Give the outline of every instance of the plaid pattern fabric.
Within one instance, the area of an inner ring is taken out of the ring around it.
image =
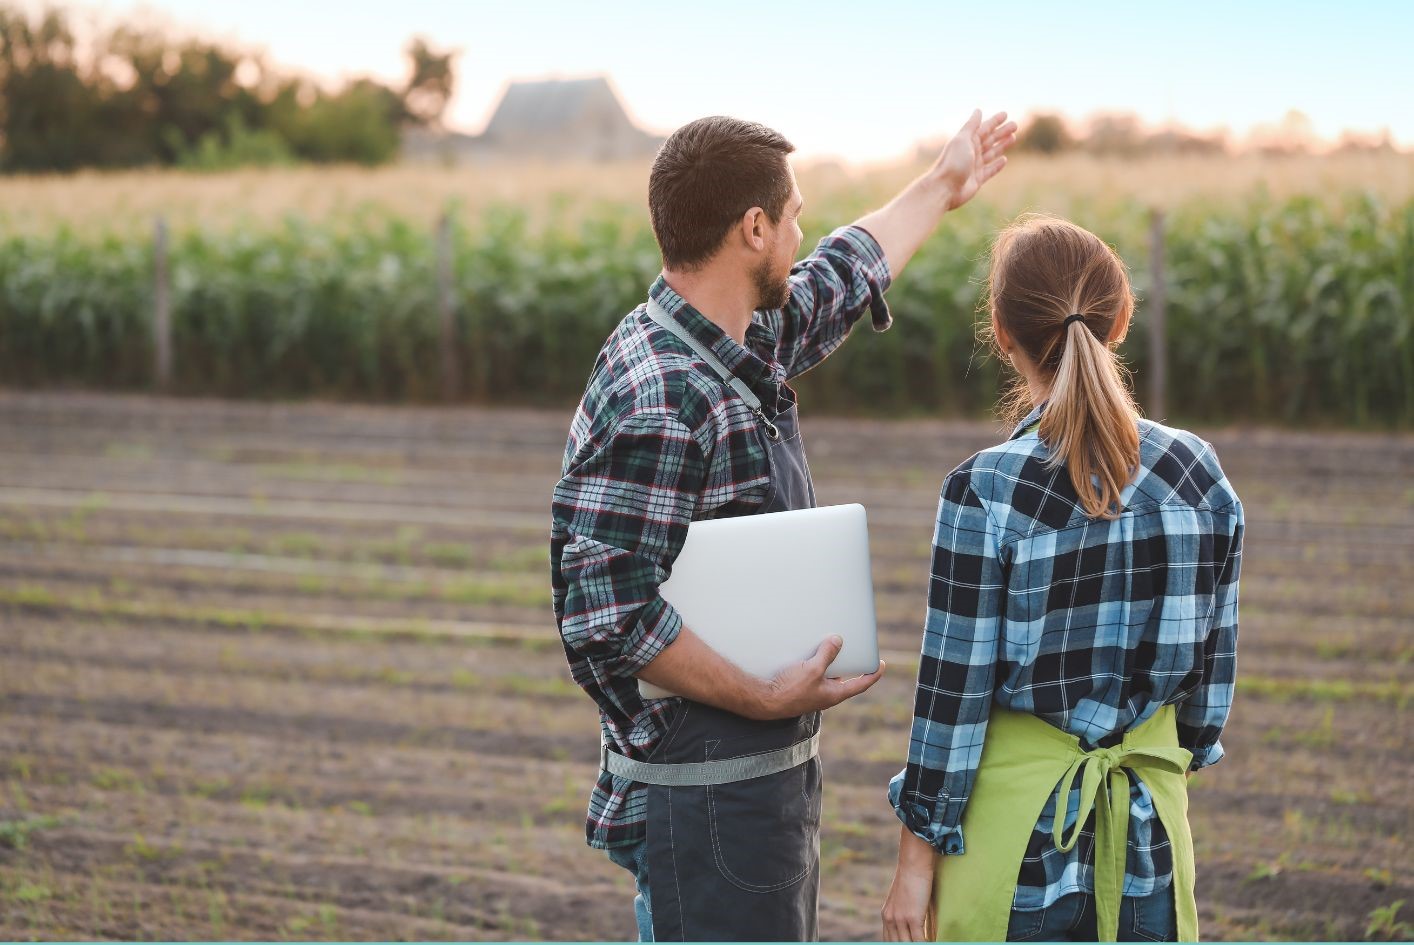
[[[1045,410],[1043,403],[1019,424],[1008,441],[973,456],[948,475],[942,489],[934,538],[927,612],[907,765],[889,784],[889,799],[908,828],[946,855],[965,852],[960,822],[978,767],[991,704],[1031,713],[1080,738],[1084,747],[1110,746],[1165,704],[1176,703],[1180,745],[1194,752],[1193,770],[1215,763],[1224,754],[1219,737],[1228,716],[1234,690],[1238,587],[1244,521],[1242,507],[1209,444],[1190,433],[1140,419],[1141,452],[1139,473],[1122,494],[1125,511],[1118,520],[1087,519],[1064,467],[1046,468],[1047,450],[1031,426]],[[1069,853],[1057,851],[1050,836],[1056,807],[1053,797],[1040,817],[1019,874],[1014,908],[1039,910],[1070,892],[1093,892],[1093,819]],[[1147,789],[1131,772],[1131,821],[1124,895],[1143,896],[1171,882],[1171,851]],[[1079,785],[1069,795],[1064,829],[1073,826],[1079,806]]]
[[[663,734],[669,699],[641,699],[635,675],[677,637],[682,617],[656,593],[682,547],[690,521],[755,513],[766,500],[770,469],[764,434],[747,405],[679,339],[648,318],[645,303],[624,318],[602,347],[571,425],[559,483],[554,490],[550,547],[553,608],[573,678],[599,705],[603,738],[628,757],[646,761]],[[755,313],[741,346],[657,277],[648,292],[758,395],[768,415],[790,408],[796,398],[786,381],[816,365],[839,345],[866,309],[877,332],[892,324],[883,296],[892,279],[881,247],[865,229],[848,225],[823,238],[814,252],[791,269],[789,304],[783,309]],[[631,844],[644,837],[644,787],[601,771],[590,799],[586,828],[589,845],[607,849]]]

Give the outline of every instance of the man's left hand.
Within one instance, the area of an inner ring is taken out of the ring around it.
[[[1016,141],[1017,124],[1006,120],[1006,112],[999,112],[984,121],[978,108],[954,137],[948,141],[929,172],[949,195],[947,210],[955,209],[970,200],[985,182],[999,173],[1006,163],[1005,151]]]
[[[985,183],[1000,172],[1006,164],[1005,152],[1016,140],[1016,123],[1006,121],[1006,112],[1000,112],[983,122],[980,110],[975,110],[963,127],[944,147],[937,160],[885,206],[854,221],[873,236],[883,251],[891,277],[896,278],[945,214],[970,200]]]

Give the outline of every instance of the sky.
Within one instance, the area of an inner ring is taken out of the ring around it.
[[[112,20],[142,19],[264,50],[274,63],[333,81],[362,73],[397,81],[407,74],[402,48],[416,34],[439,48],[458,48],[457,93],[446,116],[449,127],[472,133],[482,130],[509,80],[608,74],[635,121],[661,134],[704,114],[729,114],[768,123],[794,142],[801,157],[870,161],[900,157],[916,142],[950,135],[974,107],[1020,115],[1054,110],[1076,119],[1101,111],[1132,111],[1148,124],[1174,122],[1201,131],[1275,124],[1292,108],[1307,114],[1317,135],[1333,140],[1345,128],[1372,133],[1388,128],[1398,146],[1414,146],[1414,2],[1041,3],[861,2],[640,2],[598,3],[520,0],[514,2],[318,0],[89,0],[65,5]]]

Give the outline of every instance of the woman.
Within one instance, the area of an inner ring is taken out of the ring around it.
[[[992,343],[1019,374],[1008,400],[1009,419],[1021,417],[1008,441],[977,453],[948,475],[943,485],[934,541],[928,607],[907,765],[890,783],[890,798],[902,823],[897,871],[882,914],[886,940],[1197,940],[1192,848],[1187,819],[1186,776],[1218,760],[1233,690],[1243,510],[1209,443],[1191,433],[1140,418],[1114,350],[1126,333],[1135,304],[1123,261],[1097,236],[1065,220],[1031,215],[1002,231],[993,247],[989,283]]]

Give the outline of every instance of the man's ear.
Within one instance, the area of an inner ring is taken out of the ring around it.
[[[764,252],[768,246],[767,223],[767,217],[762,207],[752,207],[743,214],[740,223],[740,230],[744,243],[748,248],[757,252]]]

